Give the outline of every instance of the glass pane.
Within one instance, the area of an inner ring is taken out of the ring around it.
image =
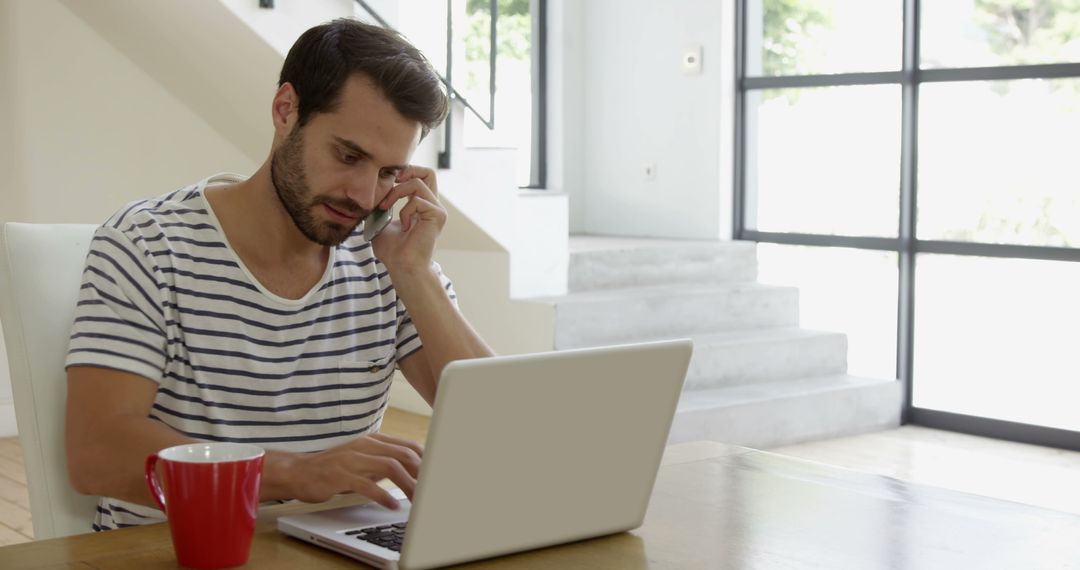
[[[896,236],[898,229],[900,159],[901,91],[898,85],[753,91],[747,93],[747,149],[746,182],[748,202],[747,226],[759,230],[843,235]]]
[[[1080,246],[1080,179],[1076,174],[1075,161],[1080,142],[1080,79],[924,84],[920,92],[918,208],[918,234],[919,238],[1031,245]]]
[[[466,111],[466,123],[463,133],[466,146],[477,147],[516,148],[518,186],[528,186],[530,181],[532,131],[532,23],[529,0],[498,0],[495,114],[495,130],[490,129],[470,112]],[[463,95],[485,118],[489,118],[490,84],[490,0],[466,0],[466,24],[463,28],[465,52]]]
[[[895,378],[896,358],[898,262],[897,253],[848,249],[781,245],[760,243],[758,247],[759,282],[799,287],[800,327],[845,333],[848,341],[848,374],[876,378]]]
[[[1076,295],[1080,276],[1080,263],[1011,259],[998,259],[922,254],[917,259],[913,402],[916,407],[1080,431],[1080,370],[1076,358],[1077,344],[1076,323],[1080,321],[1080,296]]]
[[[1073,62],[1080,62],[1080,5],[1074,0],[1006,0],[940,1],[921,2],[921,27],[921,67],[928,68],[972,67]]]
[[[445,0],[367,0],[366,4],[387,21],[392,27],[401,33],[416,47],[422,52],[441,76],[447,77],[447,4]],[[377,23],[371,14],[357,2],[353,5],[355,18],[371,23]],[[455,53],[461,49],[455,47]],[[459,18],[455,13],[454,18]]]
[[[900,70],[902,61],[902,30],[903,16],[901,0],[751,0],[747,3],[746,22],[746,40],[747,76],[799,75]]]

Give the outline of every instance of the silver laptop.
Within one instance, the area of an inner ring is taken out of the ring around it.
[[[497,556],[630,530],[642,524],[693,349],[689,339],[451,362],[442,373],[414,499],[395,512],[372,503],[277,519],[279,531],[381,568],[426,569]]]

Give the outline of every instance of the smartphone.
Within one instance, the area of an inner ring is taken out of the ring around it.
[[[392,210],[375,209],[365,220],[363,233],[364,237],[367,241],[372,241],[393,219]]]

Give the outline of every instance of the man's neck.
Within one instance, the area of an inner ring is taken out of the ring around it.
[[[265,289],[278,296],[288,299],[302,299],[320,280],[325,271],[330,248],[310,241],[301,233],[280,201],[272,184],[267,163],[246,181],[230,185],[207,188],[206,198],[218,218],[221,228],[236,254],[251,274]]]
[[[246,264],[266,267],[279,264],[292,265],[299,261],[325,260],[329,248],[313,242],[301,233],[282,204],[272,183],[268,161],[247,180],[236,184],[208,189],[207,198],[214,210],[230,243]]]

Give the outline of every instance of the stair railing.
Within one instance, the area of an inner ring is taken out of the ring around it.
[[[490,18],[489,77],[489,108],[487,117],[483,116],[452,84],[453,54],[453,0],[447,0],[446,59],[446,76],[436,73],[446,88],[448,96],[452,101],[457,100],[489,129],[495,129],[495,100],[498,8],[496,0],[489,0]],[[438,155],[438,168],[450,168],[451,145],[451,119],[449,115],[444,122],[444,144]],[[388,29],[394,29],[383,17],[364,0],[355,0],[357,4],[381,26]],[[259,0],[260,8],[274,9],[274,0]]]
[[[453,0],[447,0],[446,25],[446,75],[438,74],[440,80],[446,88],[451,101],[457,100],[489,129],[495,129],[495,104],[498,6],[496,0],[489,0],[490,18],[489,77],[489,108],[487,117],[483,116],[452,84],[453,54]],[[438,168],[450,168],[451,148],[451,119],[448,115],[444,123],[444,144],[438,155]],[[388,29],[394,29],[385,19],[364,0],[354,0],[365,11],[381,26]]]

